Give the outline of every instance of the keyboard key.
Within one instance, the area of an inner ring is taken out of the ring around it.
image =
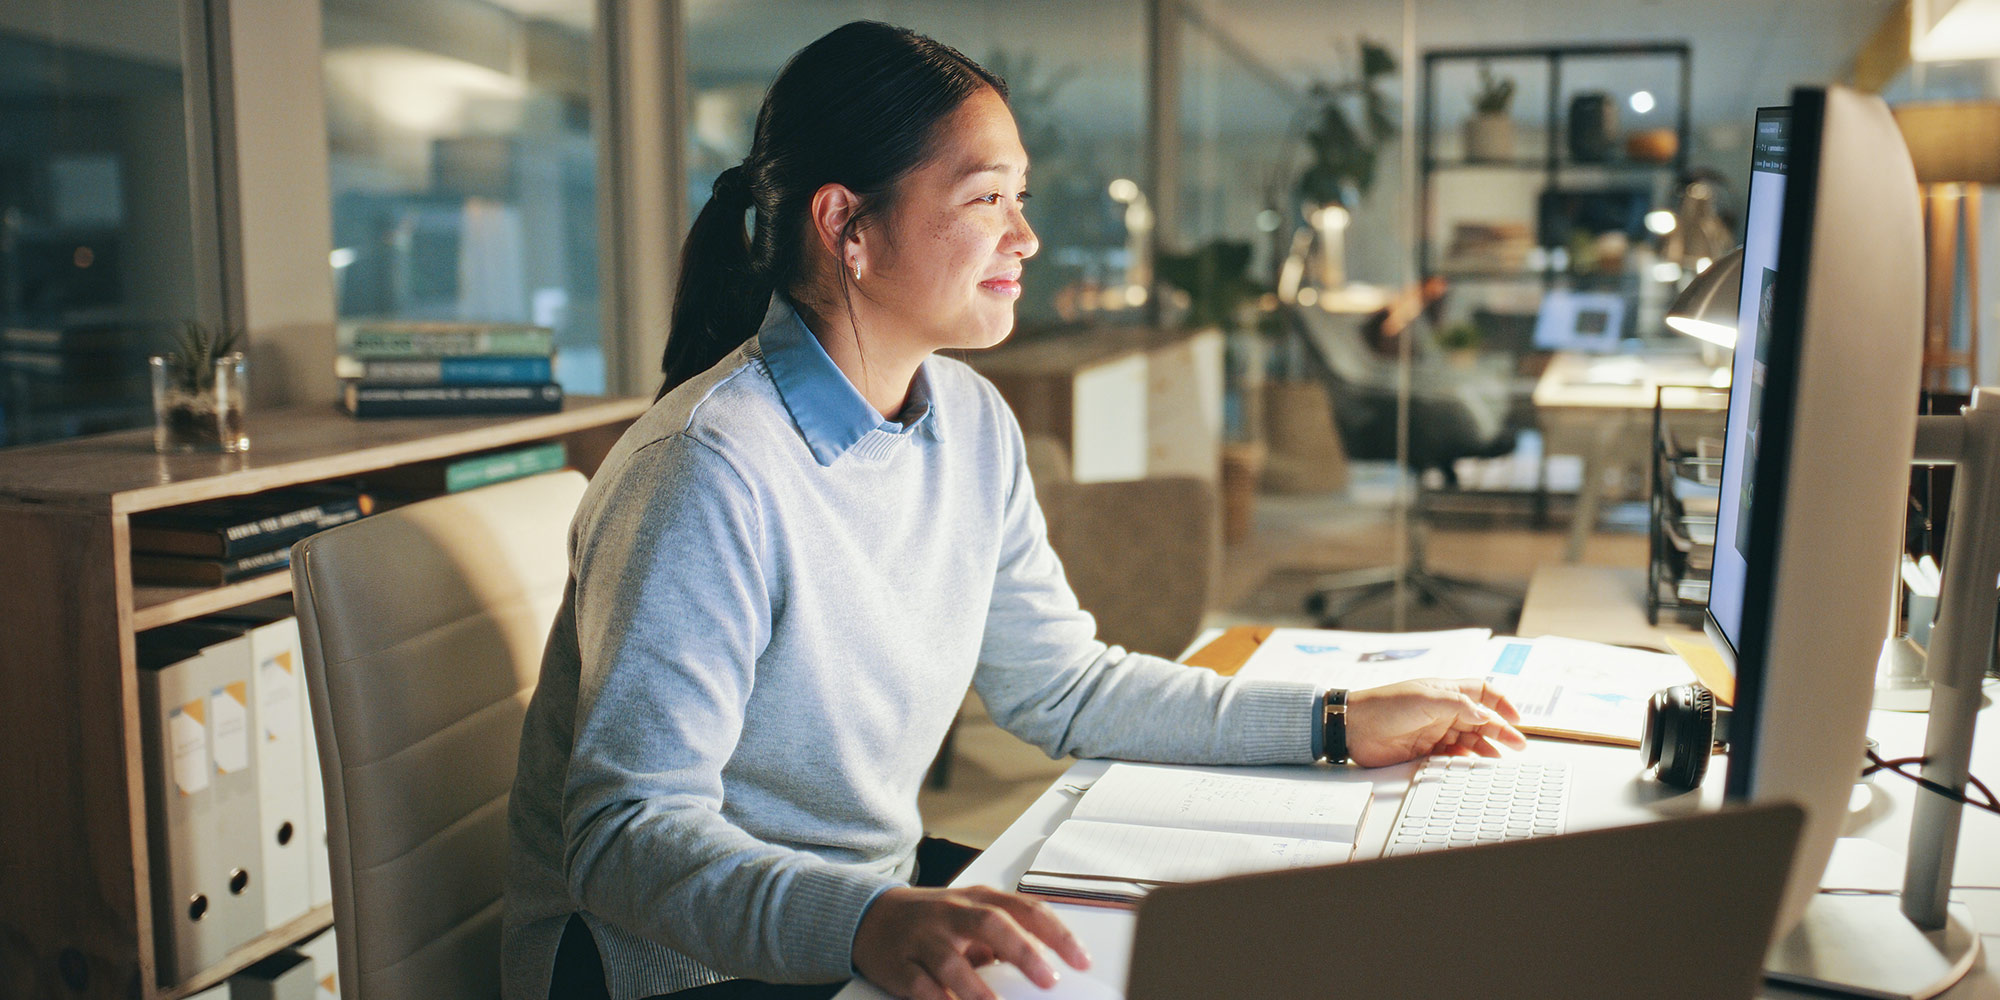
[[[1569,768],[1563,763],[1535,763],[1466,758],[1432,758],[1420,768],[1395,824],[1389,855],[1560,834],[1568,796]]]

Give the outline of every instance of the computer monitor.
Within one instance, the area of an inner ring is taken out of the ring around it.
[[[1736,674],[1726,790],[1731,801],[1795,801],[1808,811],[1776,932],[1781,936],[1796,924],[1815,894],[1860,768],[1875,669],[1890,618],[1917,414],[1923,283],[1922,229],[1914,170],[1897,127],[1880,99],[1839,88],[1795,90],[1791,107],[1758,112],[1736,346],[1706,631]]]

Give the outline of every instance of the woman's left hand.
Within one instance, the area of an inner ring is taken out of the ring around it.
[[[1514,724],[1521,719],[1513,704],[1481,679],[1415,679],[1348,694],[1346,724],[1349,759],[1364,767],[1385,766],[1428,755],[1459,755],[1500,756],[1496,743],[1518,750],[1526,747],[1526,739]]]

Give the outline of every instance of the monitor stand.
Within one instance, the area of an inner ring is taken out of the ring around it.
[[[1775,945],[1766,959],[1766,976],[1775,981],[1883,1000],[1922,1000],[1942,993],[1965,975],[1978,955],[1980,939],[1964,903],[1950,903],[1945,928],[1923,932],[1902,914],[1897,896],[1884,894],[1822,894],[1812,899],[1798,925]]]
[[[1981,950],[1969,907],[1948,901],[1963,807],[1958,800],[1924,793],[1916,798],[1902,893],[1820,894],[1814,897],[1797,926],[1776,944],[1766,960],[1768,978],[1874,998],[1928,998],[1942,992],[1964,976]],[[1967,785],[1974,729],[1983,699],[1983,675],[1995,649],[1995,579],[2000,577],[2000,546],[1989,543],[1985,526],[2000,522],[2000,389],[1979,386],[1960,415],[1919,417],[1913,458],[1916,463],[1958,465],[1951,498],[1953,515],[1946,529],[1945,571],[1924,674],[1931,683],[1922,776],[1940,786],[1961,790]]]

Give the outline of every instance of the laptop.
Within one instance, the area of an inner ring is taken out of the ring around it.
[[[1796,806],[1783,804],[1739,808],[1631,826],[1158,888],[1139,906],[1127,993],[1128,1000],[1292,1000],[1309,997],[1397,998],[1401,1000],[1550,1000],[1554,998],[1750,998],[1757,991],[1804,812]]]

